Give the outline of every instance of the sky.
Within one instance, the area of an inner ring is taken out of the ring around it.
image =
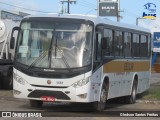
[[[145,4],[150,2],[156,4],[157,6],[157,19],[155,20],[139,20],[139,25],[145,27],[151,28],[155,27],[159,27],[160,29],[159,17],[160,19],[160,4],[159,0],[120,0],[120,10],[123,11],[121,14],[122,17],[120,21],[121,22],[134,25],[136,24],[136,18],[138,17],[142,17],[142,13],[145,11],[144,6]],[[36,10],[36,11],[51,12],[57,13],[61,10],[62,6],[60,0],[0,0],[0,9],[3,10],[10,10],[21,11],[33,14],[37,13],[41,13],[42,12],[38,12],[27,10],[26,9]],[[75,4],[71,4],[70,7],[70,13],[73,14],[88,14],[97,15],[97,11],[95,10],[97,7],[97,0],[77,0],[77,3]],[[106,17],[109,19],[116,21],[116,18],[112,17]],[[64,4],[62,7],[67,9],[67,4]],[[3,4],[1,3],[5,3],[13,5],[11,6]],[[13,7],[13,6],[19,6],[18,7]],[[23,8],[27,8],[25,9],[21,9]]]

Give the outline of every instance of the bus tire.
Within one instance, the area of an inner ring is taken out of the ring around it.
[[[9,90],[13,89],[13,71],[14,70],[10,69],[9,68],[8,73],[6,77],[4,77],[3,81],[3,85],[5,89],[9,89]]]
[[[103,111],[105,108],[108,95],[108,88],[105,82],[104,81],[102,88],[100,96],[100,101],[96,102],[93,103],[93,105],[94,111]]]
[[[132,87],[131,95],[127,96],[126,99],[126,103],[130,104],[134,104],[136,101],[137,87],[137,82],[138,81],[134,80]]]
[[[30,106],[33,107],[39,108],[42,107],[43,103],[42,101],[36,100],[30,100]]]

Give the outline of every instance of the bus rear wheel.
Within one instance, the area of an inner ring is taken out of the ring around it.
[[[103,111],[105,108],[108,95],[108,88],[106,84],[107,83],[103,83],[103,84],[100,96],[100,101],[96,102],[93,103],[94,111]]]
[[[137,87],[137,82],[138,81],[134,80],[132,87],[131,95],[127,96],[126,99],[126,103],[130,104],[134,104],[136,101]]]
[[[42,107],[43,103],[42,101],[36,100],[30,100],[30,106],[33,107]]]

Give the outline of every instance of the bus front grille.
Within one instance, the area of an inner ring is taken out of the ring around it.
[[[38,87],[51,88],[69,88],[66,86],[47,86],[37,85],[32,84],[30,85],[34,87]]]
[[[34,90],[36,91],[32,91],[28,96],[30,98],[41,98],[43,96],[51,96],[57,99],[67,100],[71,100],[70,97],[69,97],[64,93],[60,91],[54,91],[40,90]]]

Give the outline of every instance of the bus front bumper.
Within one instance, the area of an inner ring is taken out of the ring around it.
[[[15,98],[29,99],[36,100],[40,100],[46,102],[52,102],[56,101],[67,102],[79,102],[86,103],[91,102],[98,101],[98,93],[99,95],[98,88],[98,84],[94,84],[94,90],[91,83],[91,80],[85,85],[81,87],[75,88],[75,87],[71,85],[71,86],[65,88],[61,87],[53,88],[55,87],[48,87],[34,86],[25,81],[25,83],[22,81],[12,80],[14,81],[13,86],[13,94]],[[97,89],[96,87],[97,85]]]

